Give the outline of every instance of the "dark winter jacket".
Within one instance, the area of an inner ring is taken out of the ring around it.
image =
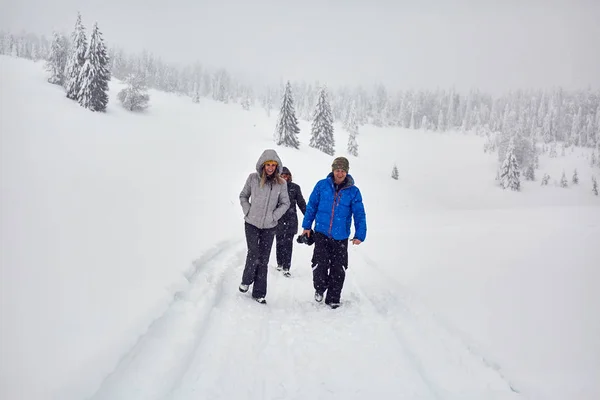
[[[292,234],[296,234],[298,231],[298,220],[296,206],[296,204],[303,214],[303,216],[306,212],[306,203],[301,191],[300,186],[292,182],[287,183],[288,194],[290,201],[290,207],[279,221],[278,228],[278,232],[281,234],[287,233]]]
[[[314,230],[336,240],[349,239],[352,217],[354,217],[355,237],[363,242],[366,238],[366,215],[360,191],[354,184],[352,176],[348,174],[345,181],[337,192],[334,183],[334,176],[332,172],[324,179],[319,181],[311,193],[302,224],[303,229],[310,229],[314,220],[315,224]]]
[[[281,160],[274,150],[269,149],[264,151],[258,160],[256,166],[256,172],[249,175],[239,197],[244,214],[245,221],[254,226],[260,229],[271,228],[277,226],[278,221],[288,209],[290,205],[287,187],[287,182],[277,174],[273,180],[268,180],[261,186],[261,178],[263,174],[263,165],[266,161],[273,160],[278,163],[277,171],[281,171]]]

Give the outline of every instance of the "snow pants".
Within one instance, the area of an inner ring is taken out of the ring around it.
[[[283,232],[278,230],[276,234],[276,250],[277,264],[282,266],[283,270],[289,270],[291,266],[291,262],[293,247],[294,232]]]
[[[345,275],[348,264],[348,239],[340,240],[336,240],[316,231],[314,234],[315,244],[312,261],[313,278],[313,282],[316,292],[324,294],[326,290],[325,304],[339,303],[345,279]]]
[[[253,284],[252,295],[255,298],[265,297],[267,292],[267,283],[268,265],[276,228],[260,229],[246,222],[245,223],[245,234],[248,248],[245,266],[242,278],[242,284],[248,285]]]

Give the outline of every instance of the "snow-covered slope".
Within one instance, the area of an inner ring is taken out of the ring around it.
[[[60,87],[46,83],[42,64],[0,55],[0,399],[251,399],[284,398],[360,399],[376,397],[451,399],[591,399],[600,397],[600,296],[596,287],[600,279],[600,198],[591,195],[591,175],[600,171],[589,166],[589,152],[583,148],[552,160],[542,155],[538,175],[548,172],[553,178],[549,187],[526,181],[520,194],[500,190],[494,183],[496,156],[482,153],[483,139],[460,133],[444,134],[367,126],[361,127],[358,158],[350,157],[350,170],[363,194],[368,220],[367,241],[350,249],[350,266],[340,308],[334,311],[314,303],[310,266],[311,248],[295,244],[291,280],[269,271],[268,306],[261,306],[237,291],[245,255],[242,215],[237,195],[263,149],[276,147],[272,141],[276,115],[257,108],[247,112],[236,104],[222,104],[203,99],[196,105],[188,98],[151,91],[151,108],[144,114],[131,114],[115,102],[120,83],[111,81],[111,99],[107,113],[95,114],[66,99]],[[332,158],[308,147],[310,123],[301,122],[301,150],[276,148],[307,197],[316,181],[328,174]],[[581,184],[564,189],[553,184],[564,170],[570,176],[577,167]],[[336,153],[343,156],[348,135],[336,124]],[[395,162],[399,166],[400,180],[389,178]]]

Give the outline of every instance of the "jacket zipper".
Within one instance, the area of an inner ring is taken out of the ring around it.
[[[268,185],[270,186],[269,194],[268,194],[266,207],[265,212],[263,219],[263,227],[265,227],[266,215],[267,217],[269,207],[267,206],[269,206],[272,190],[272,184]]]
[[[340,195],[342,194],[338,195],[341,191],[346,189],[350,187],[351,186],[345,186],[345,187],[336,192],[334,196],[334,200],[332,206],[331,216],[329,228],[329,236],[332,237],[332,227],[334,216],[334,215],[337,199],[342,196]]]

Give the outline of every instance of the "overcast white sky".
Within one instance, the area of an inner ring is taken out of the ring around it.
[[[390,0],[169,0],[0,0],[0,29],[16,32],[23,30],[50,35],[53,29],[71,33],[78,9],[82,14],[83,22],[88,29],[97,21],[106,41],[132,51],[148,50],[168,61],[185,63],[198,60],[206,66],[225,66],[233,72],[242,71],[277,82],[281,79],[298,79],[315,80],[335,86],[346,83],[352,85],[381,82],[393,89],[449,87],[465,90],[475,86],[498,94],[516,88],[562,86],[570,88],[600,87],[600,0],[507,0],[503,1],[431,0],[418,1]]]

